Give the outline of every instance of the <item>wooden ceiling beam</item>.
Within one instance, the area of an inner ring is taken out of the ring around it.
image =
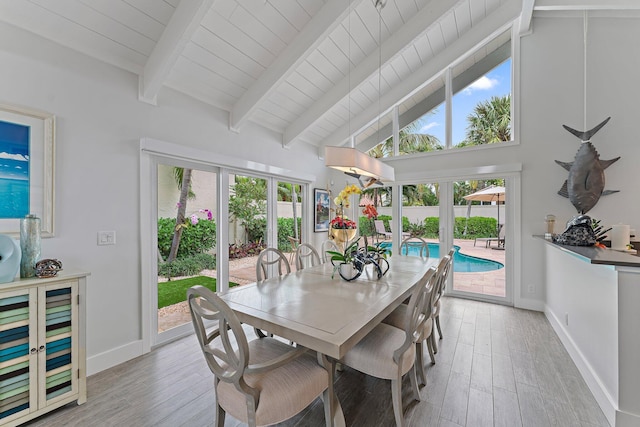
[[[147,60],[143,70],[139,77],[139,83],[138,96],[139,100],[156,106],[157,95],[194,32],[201,25],[201,21],[212,6],[215,0],[182,0],[175,10],[166,27]]]

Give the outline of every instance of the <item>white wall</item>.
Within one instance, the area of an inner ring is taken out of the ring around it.
[[[118,349],[132,357],[131,345],[141,339],[140,283],[139,142],[141,137],[149,137],[236,157],[240,157],[324,177],[326,173],[315,149],[305,144],[297,144],[288,150],[281,149],[281,135],[261,128],[250,123],[238,134],[228,131],[228,114],[163,87],[158,98],[158,107],[137,101],[137,76],[102,63],[1,22],[0,29],[0,103],[29,107],[54,113],[57,119],[55,180],[56,184],[55,237],[43,240],[41,256],[59,258],[67,268],[74,267],[91,272],[88,284],[87,309],[87,351],[90,369],[92,359]],[[98,230],[116,230],[116,246],[96,246]]]

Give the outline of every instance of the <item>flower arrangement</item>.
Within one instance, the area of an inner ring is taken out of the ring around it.
[[[344,215],[344,209],[350,207],[350,196],[356,194],[361,194],[361,190],[356,185],[352,184],[347,186],[342,190],[341,190],[337,197],[334,198],[334,202],[336,206],[336,217],[331,220],[330,223],[331,228],[336,229],[353,229],[357,228],[357,224]]]
[[[371,219],[376,219],[378,215],[378,213],[374,205],[370,204],[368,204],[363,208],[362,212],[368,219],[373,220]]]
[[[338,216],[334,218],[333,218],[330,223],[331,227],[335,229],[353,229],[357,228],[357,226],[355,222],[351,220],[344,216]]]

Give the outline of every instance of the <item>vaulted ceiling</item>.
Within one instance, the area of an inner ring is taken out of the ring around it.
[[[380,15],[370,0],[13,0],[0,2],[0,19],[139,76],[139,100],[161,105],[164,87],[168,87],[229,112],[229,128],[238,131],[249,121],[281,133],[285,147],[303,141],[317,146],[342,144],[355,130],[365,129],[379,114],[400,103],[407,109],[429,95],[425,84],[451,64],[504,31],[522,13],[528,27],[534,0],[388,0]],[[483,55],[476,55],[467,60],[478,61]]]

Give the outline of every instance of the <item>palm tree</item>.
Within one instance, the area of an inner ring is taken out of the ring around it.
[[[174,168],[174,177],[180,189],[180,193],[178,205],[178,210],[176,218],[176,225],[175,227],[170,250],[167,260],[170,264],[176,258],[184,226],[186,207],[188,198],[194,198],[195,194],[191,190],[191,178],[192,170],[185,168]]]
[[[501,97],[494,96],[490,100],[478,103],[474,108],[473,112],[467,118],[469,123],[467,130],[466,141],[458,145],[477,145],[503,142],[511,140],[510,125],[511,127],[511,98],[509,94]]]

